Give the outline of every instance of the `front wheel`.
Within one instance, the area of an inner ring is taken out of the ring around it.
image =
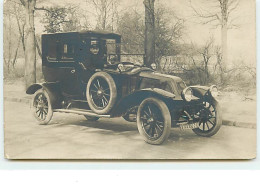
[[[112,77],[108,73],[102,72],[97,72],[90,78],[87,87],[86,93],[89,106],[95,113],[100,114],[108,114],[116,103],[117,93],[117,91],[115,83]]]
[[[53,114],[53,112],[50,100],[50,96],[47,91],[46,91],[42,89],[38,89],[34,94],[32,101],[31,109],[32,109],[33,116],[35,117],[39,124],[48,124],[52,118]]]
[[[219,130],[222,124],[222,118],[221,109],[218,102],[214,99],[209,100],[211,101],[205,101],[204,100],[203,105],[200,110],[197,114],[199,117],[199,127],[195,129],[193,129],[193,132],[200,136],[205,137],[210,137],[216,134]]]
[[[137,116],[137,124],[139,132],[146,142],[150,144],[158,145],[163,143],[168,137],[170,133],[171,125],[171,116],[167,106],[163,101],[156,98],[146,98],[141,104],[138,109]]]

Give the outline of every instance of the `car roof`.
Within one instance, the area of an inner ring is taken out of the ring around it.
[[[98,37],[110,39],[120,39],[121,37],[121,35],[115,33],[103,31],[98,31],[86,30],[82,30],[84,31],[74,32],[65,32],[55,33],[41,34],[45,36],[50,35],[76,35],[78,34],[84,37],[84,36],[89,37]]]

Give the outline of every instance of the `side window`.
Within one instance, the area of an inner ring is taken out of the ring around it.
[[[69,61],[73,60],[74,56],[74,49],[75,51],[74,46],[73,44],[68,42],[69,43],[64,42],[63,44],[62,42],[61,51],[62,49],[61,54],[61,60],[66,60],[64,61],[69,60],[71,60]]]
[[[50,60],[57,60],[57,54],[58,46],[58,42],[57,40],[53,40],[49,39],[47,46],[47,58]]]
[[[47,48],[47,58],[49,61],[50,62],[72,62],[74,59],[74,44],[70,42],[64,42],[61,40],[59,40],[54,38],[50,38],[48,39]]]
[[[66,44],[64,44],[64,52],[62,53],[67,54],[68,52],[68,45]]]

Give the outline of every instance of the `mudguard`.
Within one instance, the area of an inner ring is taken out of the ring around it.
[[[42,88],[49,94],[51,103],[53,109],[56,109],[61,107],[62,96],[61,94],[59,82],[48,82],[46,83],[37,83],[32,85],[27,88],[26,93],[31,95],[33,94],[38,90]]]
[[[200,98],[206,95],[208,92],[210,88],[211,87],[203,86],[190,86],[191,90],[192,88],[193,94],[193,95]]]
[[[158,88],[145,88],[147,89],[143,89],[136,91],[133,93],[127,96],[123,97],[122,98],[118,103],[118,104],[114,106],[114,108],[111,113],[113,117],[120,116],[124,114],[129,108],[140,105],[141,102],[145,99],[149,97],[155,97],[160,99],[168,103],[170,99],[171,100],[173,100],[175,98],[175,94],[169,92]]]

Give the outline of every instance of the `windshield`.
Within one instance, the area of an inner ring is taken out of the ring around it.
[[[139,52],[135,53],[132,53],[130,49],[126,49],[126,48],[130,48],[134,46],[127,44],[118,43],[116,39],[109,39],[93,37],[89,37],[91,38],[86,38],[82,39],[82,44],[83,44],[82,48],[85,48],[81,51],[86,54],[88,54],[89,53],[93,55],[98,55],[101,57],[106,58],[107,63],[110,64],[115,64],[121,62],[129,62],[138,65],[143,65],[144,63],[144,54]]]
[[[106,42],[107,56],[107,60],[108,64],[112,64],[120,62],[120,55],[119,57],[120,51],[120,44],[117,44],[115,39],[107,39]]]
[[[117,44],[114,42],[110,42],[112,41],[108,42],[107,41],[107,46],[108,62],[110,62],[112,63],[116,61],[119,62],[129,62],[138,65],[143,65],[144,63],[144,54],[139,52],[134,53],[132,52],[126,52],[129,51],[124,48],[126,48],[125,44]],[[116,54],[116,48],[120,48],[120,55]],[[120,57],[117,56],[121,55],[120,56]]]

